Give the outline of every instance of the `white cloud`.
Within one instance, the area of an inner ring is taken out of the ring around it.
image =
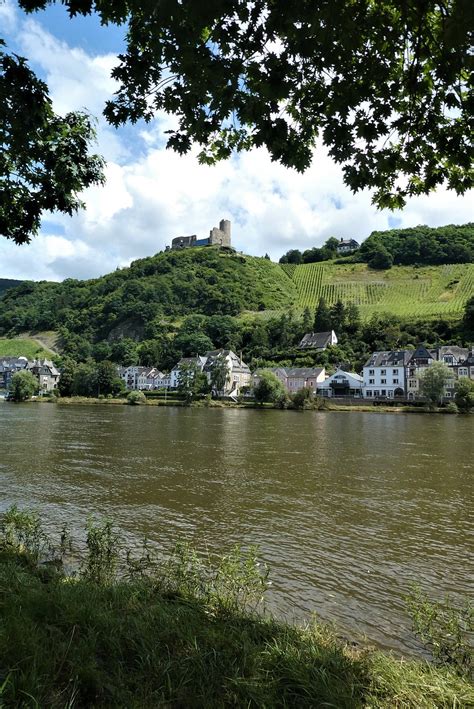
[[[0,244],[0,277],[36,278],[93,277],[163,249],[175,235],[196,233],[203,237],[222,218],[231,218],[235,248],[260,256],[267,252],[276,259],[289,248],[303,249],[322,244],[329,236],[364,238],[374,229],[390,228],[389,218],[399,219],[402,225],[461,223],[472,219],[472,194],[460,197],[441,189],[434,195],[410,200],[402,213],[379,212],[371,205],[371,196],[367,191],[353,195],[343,183],[341,170],[331,161],[323,149],[318,149],[312,166],[302,175],[272,163],[264,149],[256,149],[213,167],[198,165],[196,151],[184,156],[165,150],[163,130],[176,123],[174,118],[163,115],[146,128],[116,132],[99,120],[99,149],[109,160],[106,186],[88,189],[83,196],[89,208],[71,218],[55,214],[49,220],[64,232],[58,238],[46,224],[42,234],[28,247]],[[82,49],[69,47],[46,31],[34,20],[23,22],[20,37],[24,52],[44,70],[57,111],[61,112],[84,108],[99,115],[105,101],[116,88],[109,74],[116,60],[115,55],[91,56]]]
[[[0,0],[0,27],[2,28],[2,32],[8,33],[13,31],[16,27],[17,23],[17,16],[16,9],[11,1],[12,0]]]

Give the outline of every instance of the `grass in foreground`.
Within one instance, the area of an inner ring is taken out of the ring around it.
[[[125,562],[121,581],[114,574],[120,563],[115,535],[109,523],[88,529],[88,551],[75,578],[66,577],[59,562],[39,564],[47,546],[40,526],[33,516],[13,510],[6,514],[0,546],[0,705],[6,707],[30,706],[39,707],[336,707],[342,709],[369,707],[470,707],[474,699],[473,686],[450,670],[415,661],[405,662],[380,652],[349,646],[322,624],[299,628],[257,614],[252,608],[266,584],[266,576],[257,565],[252,551],[244,555],[236,550],[212,564],[200,561],[188,547],[178,546],[173,556],[151,572],[151,559],[146,549],[143,557]],[[67,547],[67,536],[63,534],[61,548]]]

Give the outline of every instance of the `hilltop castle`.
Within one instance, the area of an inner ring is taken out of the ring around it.
[[[175,237],[172,241],[170,249],[175,250],[199,246],[205,246],[214,245],[226,247],[231,247],[231,222],[228,220],[221,220],[218,227],[214,227],[210,230],[209,237],[200,239],[199,240],[196,235]],[[169,250],[170,246],[166,248]]]

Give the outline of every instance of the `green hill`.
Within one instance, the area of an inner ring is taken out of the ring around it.
[[[124,332],[137,338],[153,322],[160,323],[164,317],[178,318],[193,313],[209,315],[237,315],[245,309],[256,311],[285,309],[297,303],[297,287],[278,265],[266,259],[247,256],[228,250],[207,247],[167,252],[133,262],[130,267],[118,270],[101,278],[85,281],[67,279],[62,283],[40,282],[24,282],[18,287],[7,292],[0,301],[0,335],[17,334],[25,331],[56,330],[62,327],[92,339],[103,339],[114,333]]]
[[[367,320],[375,313],[387,312],[408,319],[418,318],[427,320],[441,317],[450,319],[460,317],[467,301],[474,293],[474,264],[459,264],[436,266],[396,266],[384,271],[372,270],[362,263],[338,264],[330,262],[297,265],[287,264],[280,266],[297,288],[297,303],[300,308],[316,306],[320,297],[324,297],[329,305],[341,299],[345,304],[352,302],[359,306],[362,319]]]

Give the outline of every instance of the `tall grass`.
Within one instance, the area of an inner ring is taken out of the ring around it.
[[[400,661],[389,655],[346,644],[324,625],[313,623],[304,627],[291,626],[256,612],[268,583],[268,570],[259,564],[255,549],[234,548],[227,555],[213,559],[200,556],[189,546],[179,545],[167,560],[155,557],[145,541],[141,553],[134,556],[126,550],[110,522],[88,522],[86,552],[74,575],[67,575],[64,570],[71,552],[77,557],[78,550],[64,529],[57,545],[46,539],[37,516],[14,509],[5,514],[0,531],[0,707],[205,707],[331,707],[345,709],[368,707],[469,707],[474,699],[471,684],[450,669],[413,661]]]

